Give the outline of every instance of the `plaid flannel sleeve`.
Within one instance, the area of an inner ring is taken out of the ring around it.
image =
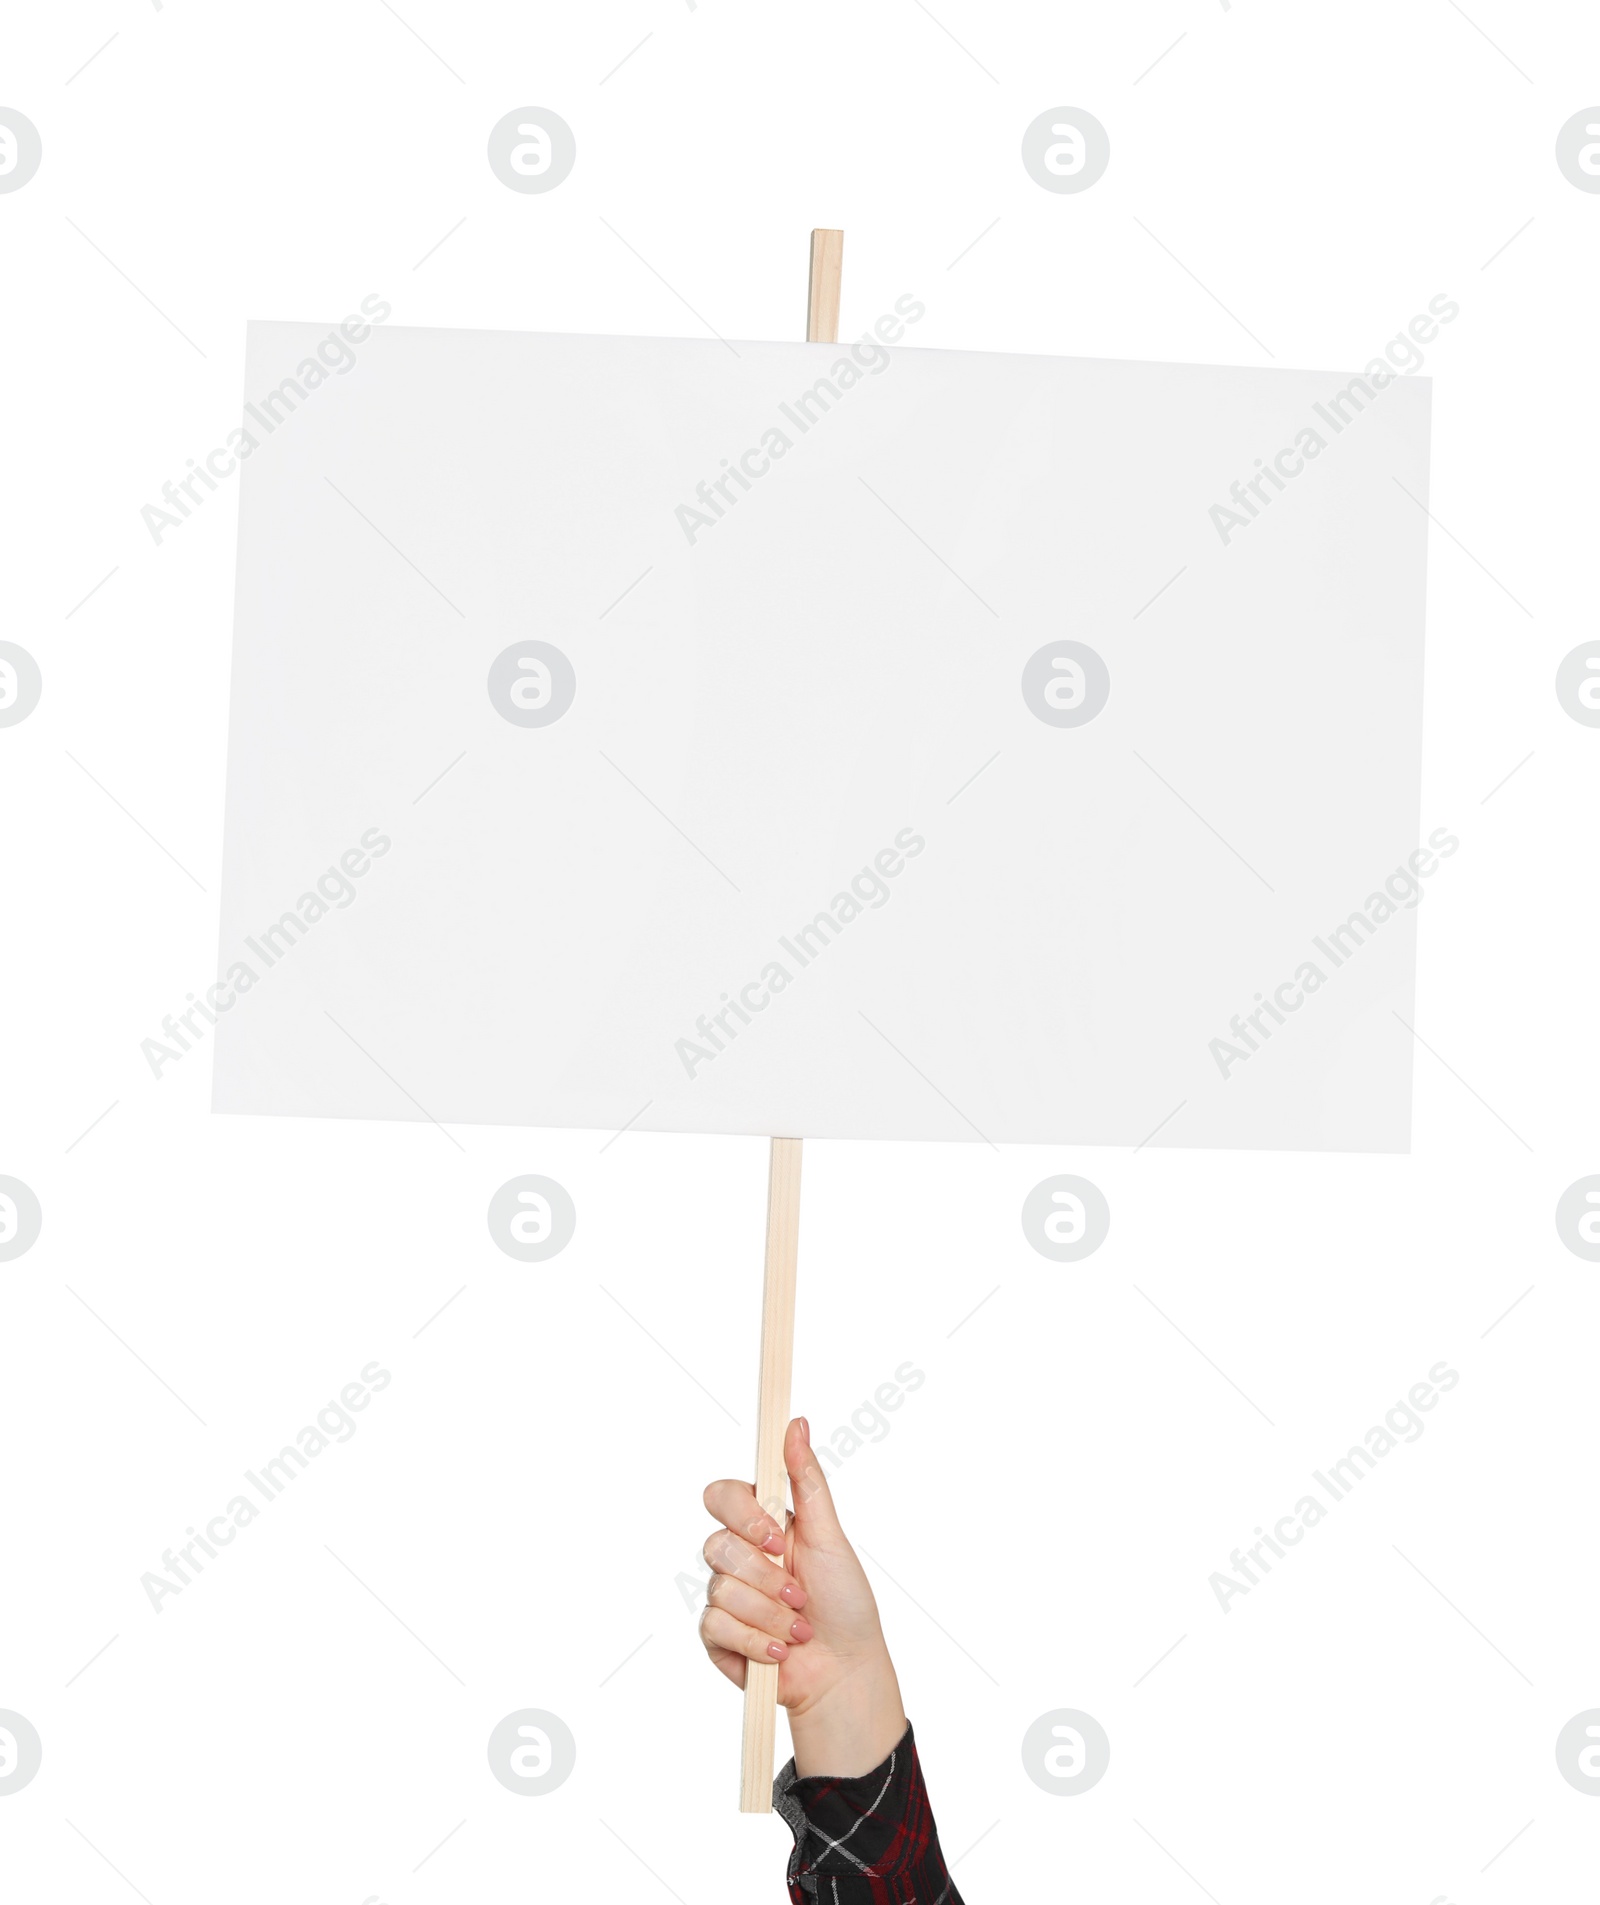
[[[797,1777],[792,1758],[774,1781],[774,1804],[795,1835],[787,1873],[790,1905],[963,1905],[944,1864],[910,1724],[891,1756],[869,1774],[857,1778]]]

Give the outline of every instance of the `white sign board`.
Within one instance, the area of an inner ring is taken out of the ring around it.
[[[919,306],[905,298],[866,341],[837,347],[264,324],[250,330],[219,975],[214,1103],[222,1111],[714,1133],[1352,1150],[1408,1148],[1416,915],[1454,840],[1418,833],[1429,394],[1425,379],[992,355],[908,348]]]

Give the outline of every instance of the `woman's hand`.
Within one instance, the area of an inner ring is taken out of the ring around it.
[[[783,1530],[760,1506],[749,1482],[713,1481],[704,1492],[705,1507],[723,1525],[705,1541],[704,1556],[713,1571],[700,1631],[711,1660],[736,1686],[744,1687],[748,1661],[778,1662],[780,1703],[787,1708],[798,1776],[860,1777],[881,1763],[898,1743],[907,1723],[870,1585],[840,1526],[824,1473],[809,1444],[807,1424],[799,1417],[789,1424],[783,1449],[795,1506]]]

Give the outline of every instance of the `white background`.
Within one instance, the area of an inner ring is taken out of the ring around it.
[[[1557,1774],[1556,1731],[1600,1698],[1592,1499],[1594,1271],[1557,1240],[1555,1198],[1595,1169],[1592,819],[1600,735],[1567,719],[1551,690],[1557,660],[1593,632],[1593,344],[1599,209],[1553,163],[1557,127],[1592,101],[1600,25],[1575,7],[1170,5],[1079,14],[954,0],[739,10],[728,0],[552,11],[400,2],[263,8],[105,2],[10,22],[0,95],[42,131],[40,174],[0,204],[7,556],[1,633],[39,658],[46,698],[0,741],[7,1007],[0,1168],[38,1191],[44,1234],[0,1273],[6,1555],[0,1570],[0,1703],[38,1726],[45,1765],[0,1811],[6,1892],[30,1900],[483,1901],[572,1896],[776,1899],[787,1833],[734,1812],[739,1701],[703,1661],[675,1576],[695,1571],[704,1480],[749,1466],[764,1160],[759,1142],[213,1119],[203,1053],[153,1079],[138,1049],[214,960],[234,522],[226,489],[158,549],[138,512],[237,421],[246,316],[336,320],[376,290],[401,322],[657,334],[799,335],[809,227],[846,229],[845,333],[910,289],[928,302],[918,344],[1314,367],[1364,362],[1442,291],[1463,308],[1436,343],[1424,822],[1462,838],[1421,909],[1415,1155],[1386,1159],[809,1145],[795,1403],[824,1435],[909,1357],[928,1380],[836,1481],[847,1525],[876,1560],[885,1618],[962,1892],[979,1899],[1562,1901],[1589,1895],[1596,1811]],[[375,1356],[394,1373],[359,1425],[158,1617],[138,1579]],[[1442,1357],[1462,1373],[1427,1425],[1227,1616],[1206,1579]],[[576,1240],[547,1266],[519,1266],[492,1245],[483,1217],[494,1189],[526,1170],[559,1178],[578,1204]],[[1024,1243],[1019,1205],[1041,1176],[1070,1168],[1107,1193],[1110,1239],[1081,1265],[1051,1265]],[[487,1772],[489,1728],[525,1705],[558,1712],[578,1737],[577,1772],[548,1798],[513,1798]],[[1107,1778],[1079,1799],[1041,1793],[1020,1765],[1023,1729],[1056,1706],[1094,1713],[1113,1742]],[[488,127],[533,102],[573,125],[579,164],[548,197],[507,192],[484,162]],[[1022,128],[1066,102],[1108,126],[1111,168],[1081,197],[1045,194],[1019,164]]]

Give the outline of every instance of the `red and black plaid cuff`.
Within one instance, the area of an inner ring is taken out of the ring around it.
[[[796,1836],[787,1871],[790,1905],[926,1905],[963,1905],[944,1864],[910,1725],[891,1755],[869,1774],[857,1778],[812,1777],[798,1780],[792,1758],[774,1782],[774,1805]]]

